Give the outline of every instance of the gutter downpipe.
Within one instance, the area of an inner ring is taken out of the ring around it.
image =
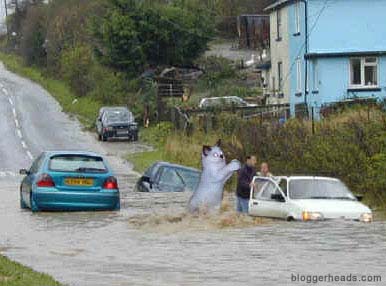
[[[305,63],[305,90],[304,101],[306,108],[307,112],[307,116],[309,114],[308,107],[308,100],[307,102],[308,96],[308,60],[306,56],[304,57]],[[309,54],[308,53],[308,0],[301,0],[304,2],[305,6],[305,55]]]

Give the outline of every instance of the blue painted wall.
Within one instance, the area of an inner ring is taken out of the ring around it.
[[[308,0],[310,39],[309,44],[310,52],[345,52],[368,51],[386,50],[386,0]]]
[[[331,53],[354,52],[386,51],[386,0],[308,0],[308,30],[309,34],[308,53]],[[314,60],[308,60],[308,90],[307,101],[310,106],[320,107],[324,103],[333,102],[355,97],[369,97],[386,98],[386,57],[381,55],[378,59],[378,78],[380,91],[363,91],[349,92],[349,57],[323,58],[318,58]],[[297,36],[293,35],[296,31],[295,12],[295,3],[289,4],[288,17],[289,34],[290,73],[288,77],[290,82],[290,96],[291,114],[294,115],[295,105],[299,103],[304,103],[305,79],[305,4],[301,2],[301,33]],[[297,56],[302,59],[302,95],[297,97],[297,77],[296,60]],[[317,87],[313,83],[314,61],[317,61]]]

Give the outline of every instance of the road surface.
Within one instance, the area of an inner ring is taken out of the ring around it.
[[[119,156],[124,150],[145,148],[139,144],[117,143],[99,143],[91,133],[83,132],[79,123],[63,113],[55,100],[40,86],[7,71],[0,65],[0,252],[38,271],[46,272],[65,284],[72,285],[233,285],[304,285],[304,283],[291,282],[291,274],[336,275],[382,275],[385,282],[386,225],[384,221],[367,224],[348,222],[340,223],[330,222],[310,224],[269,221],[257,224],[253,221],[235,216],[207,218],[192,218],[183,213],[189,194],[138,194],[131,191],[138,175]],[[19,208],[19,183],[21,178],[17,173],[18,169],[28,167],[39,152],[49,149],[81,149],[105,153],[117,173],[122,192],[122,210],[118,212],[80,213],[32,213]],[[383,285],[378,283],[352,283],[348,285]],[[233,227],[223,228],[233,223]],[[325,285],[342,285],[337,283]]]

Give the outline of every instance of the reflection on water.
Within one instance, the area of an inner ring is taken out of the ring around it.
[[[0,188],[0,199],[2,203],[0,210],[0,251],[11,257],[36,269],[51,274],[56,278],[70,285],[233,285],[291,285],[290,277],[291,273],[326,275],[330,273],[342,275],[352,273],[385,275],[386,263],[384,256],[386,252],[386,223],[382,220],[369,224],[348,221],[340,222],[333,221],[310,223],[301,223],[259,219],[235,214],[233,196],[228,196],[220,214],[212,216],[192,216],[186,213],[186,205],[191,193],[163,194],[133,193],[125,189],[122,194],[122,210],[118,212],[76,213],[46,213],[32,214],[18,208],[18,192],[14,188]],[[349,285],[377,285],[353,283]]]

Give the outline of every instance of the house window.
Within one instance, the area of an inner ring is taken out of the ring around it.
[[[300,1],[297,1],[295,5],[295,33],[296,35],[300,34],[300,16],[301,12],[300,5],[301,4]]]
[[[299,58],[298,57],[296,61],[297,75],[297,92],[300,93],[302,92],[302,84],[301,67],[301,59]]]
[[[278,90],[281,90],[282,89],[283,79],[283,66],[282,62],[278,62]]]
[[[313,68],[312,73],[312,86],[314,91],[317,91],[318,89],[318,83],[319,85],[318,80],[319,82],[318,77],[318,64],[317,60],[313,60],[312,64]]]
[[[280,9],[276,11],[276,18],[277,24],[276,22],[277,30],[277,41],[280,41],[281,40],[281,36],[282,22],[281,10]]]
[[[351,88],[359,88],[378,87],[378,61],[376,57],[365,57],[361,58],[350,58],[350,84]]]

